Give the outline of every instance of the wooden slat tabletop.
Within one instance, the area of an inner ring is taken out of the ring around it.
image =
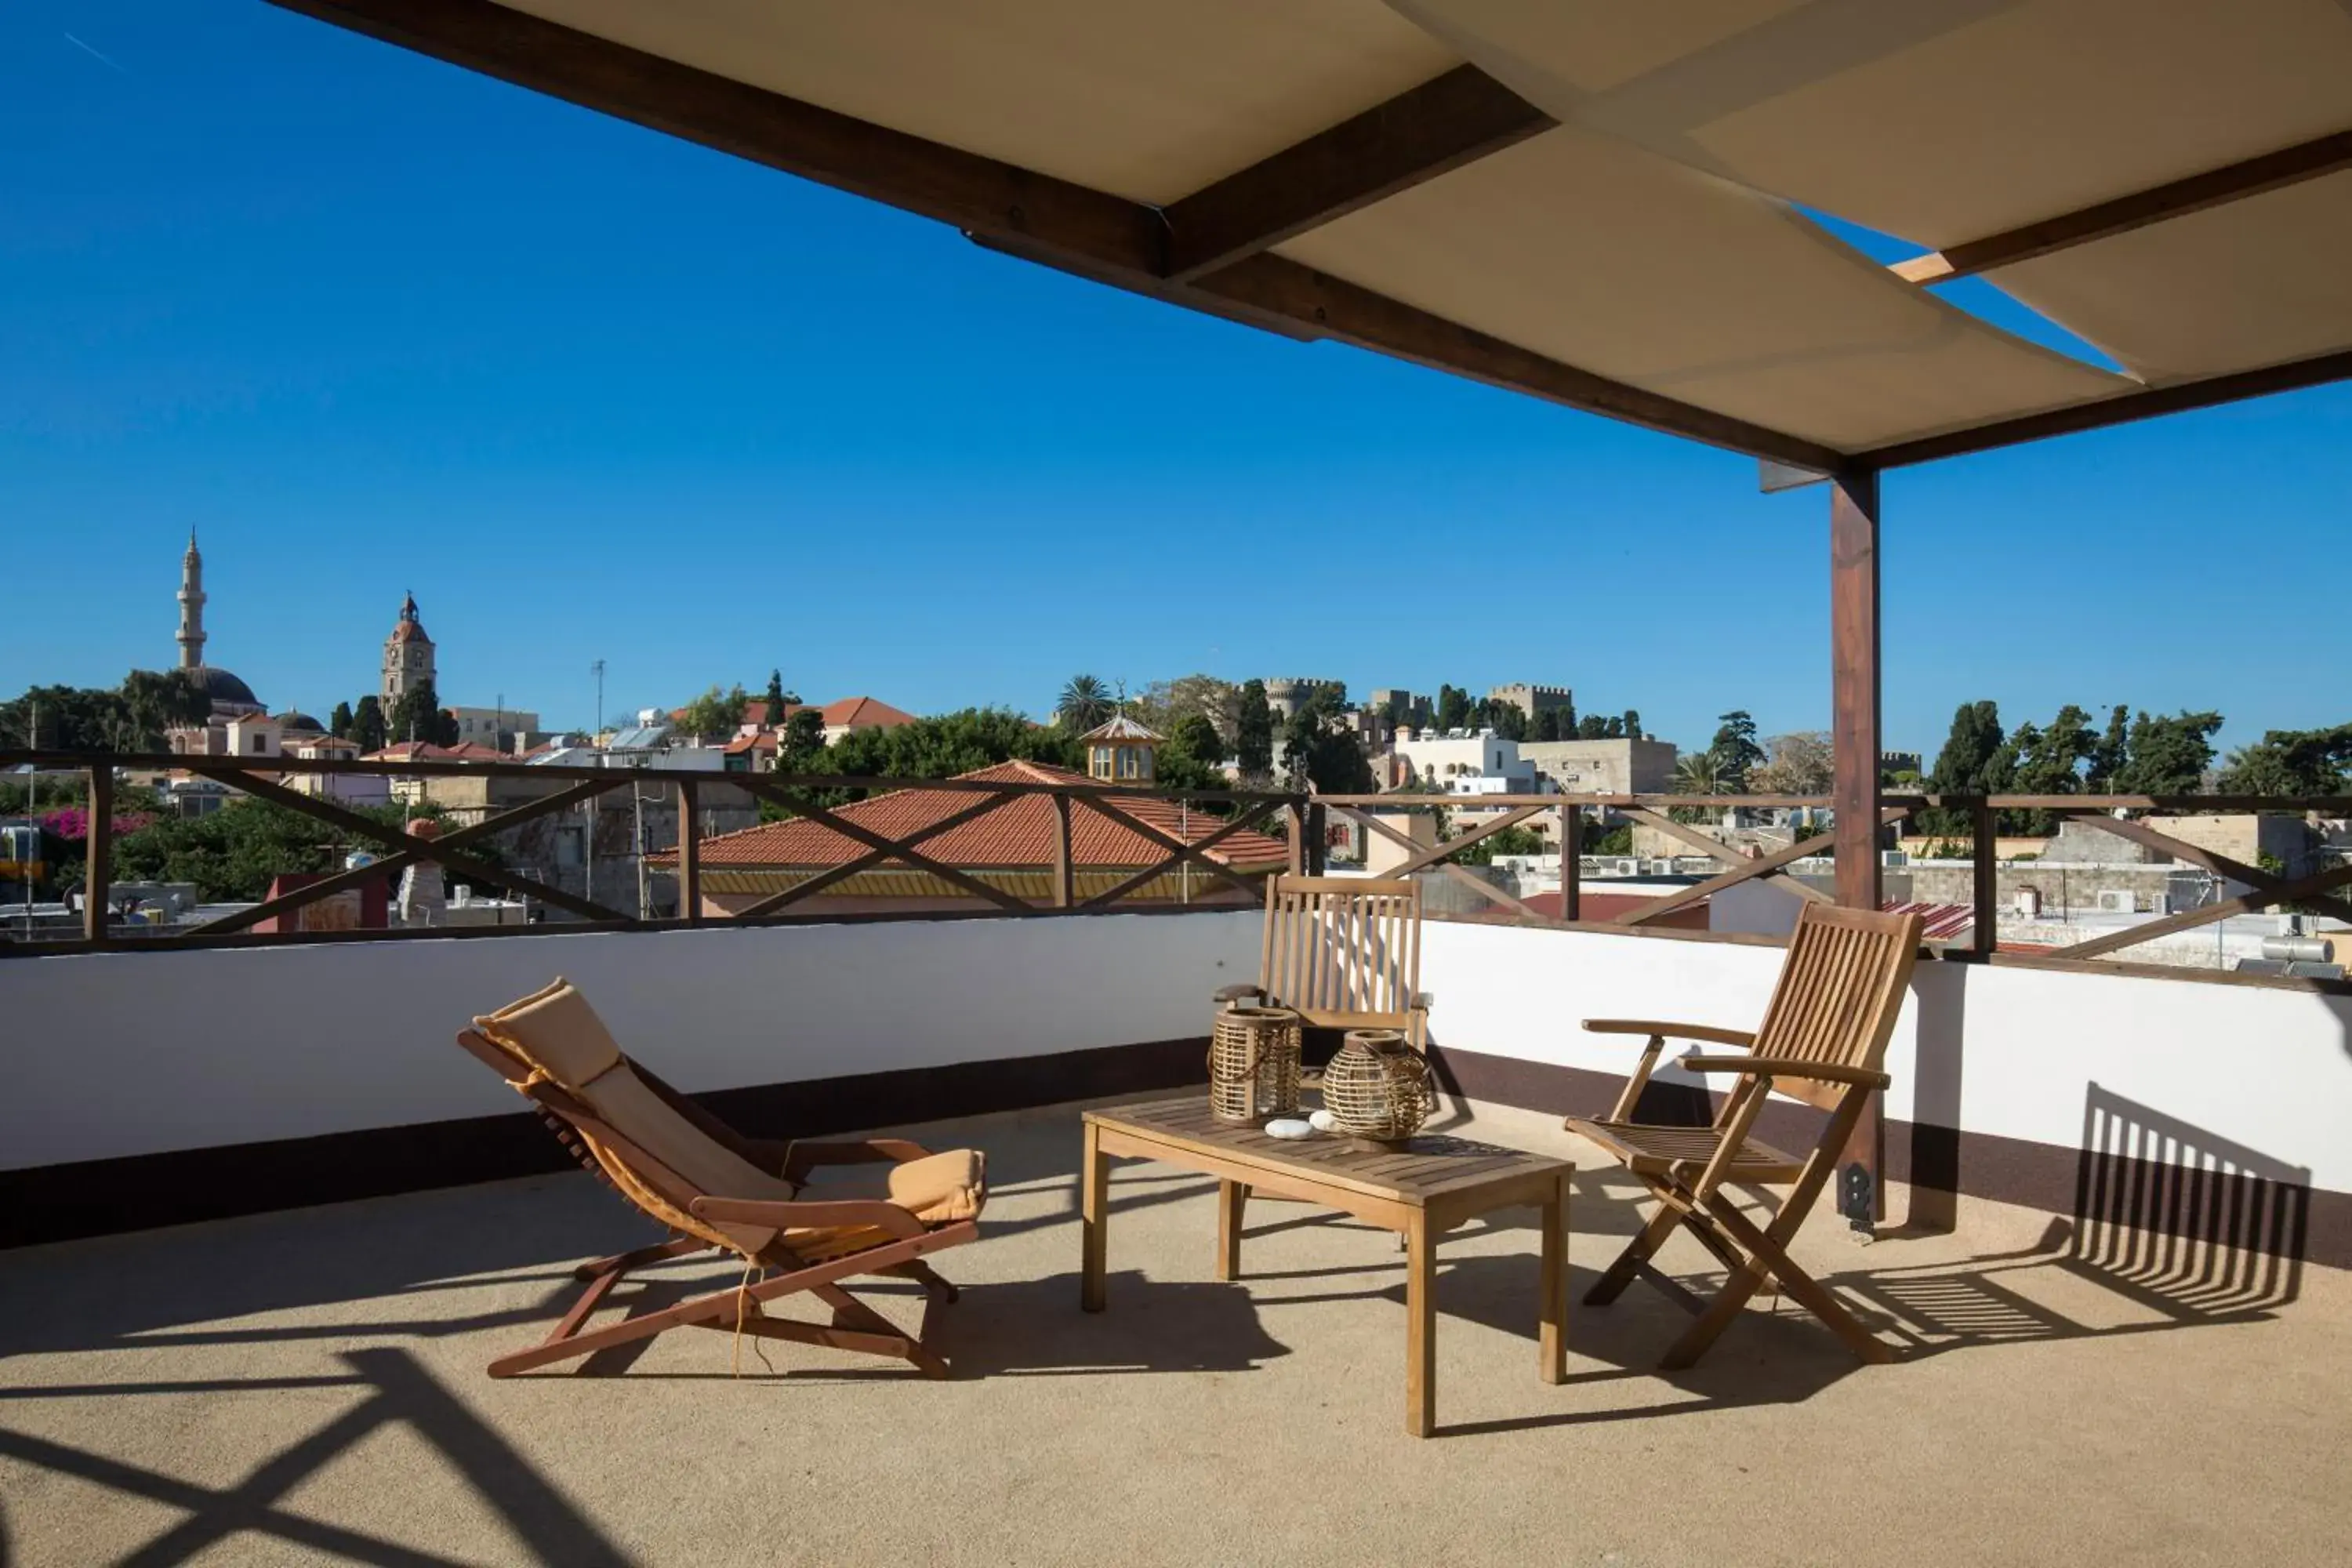
[[[1421,1133],[1402,1152],[1358,1150],[1343,1135],[1321,1134],[1307,1140],[1276,1140],[1256,1125],[1224,1122],[1211,1114],[1205,1094],[1198,1091],[1180,1097],[1087,1111],[1085,1121],[1152,1140],[1195,1148],[1285,1170],[1308,1181],[1336,1184],[1416,1206],[1439,1194],[1569,1168],[1564,1160],[1440,1133]]]

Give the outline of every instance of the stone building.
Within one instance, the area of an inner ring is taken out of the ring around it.
[[[435,646],[421,625],[413,592],[405,596],[394,627],[384,642],[380,702],[388,716],[404,696],[418,687],[436,686]]]

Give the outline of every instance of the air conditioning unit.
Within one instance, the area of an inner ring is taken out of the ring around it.
[[[1671,858],[1648,859],[1643,868],[1645,874],[1656,876],[1671,876],[1675,874],[1675,862]]]
[[[2129,890],[2107,889],[2099,891],[2095,894],[2097,910],[2104,913],[2136,913],[2136,898]]]
[[[1614,862],[1614,875],[1621,877],[1635,877],[1641,875],[1642,864],[1639,859],[1631,858],[1619,858]]]
[[[1881,852],[1881,865],[1885,868],[1901,868],[1909,865],[1909,858],[1906,851],[1899,850],[1885,850]]]
[[[2173,912],[2170,894],[2160,893],[2150,896],[2147,912],[2159,916],[2168,915]]]

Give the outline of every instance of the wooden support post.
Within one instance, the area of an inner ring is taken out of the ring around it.
[[[698,784],[690,780],[679,780],[678,874],[679,912],[688,924],[698,925],[704,921],[700,885],[698,799]]]
[[[1972,809],[1973,827],[1973,913],[1972,943],[1976,953],[1989,957],[1997,951],[1998,888],[1996,850],[1997,837],[1997,815],[1991,805],[1980,802]]]
[[[1307,806],[1305,858],[1307,875],[1322,876],[1327,868],[1328,847],[1328,822],[1326,809],[1319,802]]]
[[[1075,885],[1072,852],[1072,825],[1070,798],[1066,795],[1057,794],[1052,797],[1055,819],[1054,908],[1069,909],[1075,905]]]
[[[1560,806],[1559,837],[1561,857],[1561,920],[1569,921],[1580,921],[1580,837],[1581,811],[1580,806],[1570,804]]]
[[[1294,877],[1306,875],[1305,844],[1307,834],[1307,813],[1302,802],[1294,800],[1285,807],[1287,845],[1287,873]]]
[[[1863,468],[1834,477],[1831,488],[1833,786],[1832,795],[1836,903],[1875,911],[1883,901],[1879,851],[1881,724],[1880,647],[1879,475]],[[1881,1097],[1874,1093],[1855,1125],[1840,1160],[1841,1211],[1859,1227],[1884,1217],[1884,1134]]]
[[[114,803],[114,784],[110,763],[93,764],[88,771],[88,816],[85,843],[84,910],[84,936],[92,944],[104,944],[109,939],[110,892],[111,824]]]

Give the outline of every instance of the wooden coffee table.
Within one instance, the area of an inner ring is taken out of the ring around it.
[[[1084,1116],[1082,1308],[1099,1312],[1106,1306],[1108,1161],[1113,1155],[1145,1158],[1215,1175],[1220,1179],[1218,1279],[1238,1279],[1244,1206],[1253,1190],[1334,1208],[1404,1236],[1407,1257],[1406,1429],[1423,1437],[1435,1428],[1433,1248],[1439,1235],[1478,1215],[1502,1208],[1534,1205],[1541,1211],[1541,1256],[1538,1312],[1540,1378],[1549,1384],[1565,1381],[1566,1244],[1572,1163],[1557,1159],[1437,1134],[1418,1136],[1403,1152],[1359,1151],[1339,1135],[1294,1142],[1271,1138],[1255,1126],[1227,1123],[1212,1117],[1203,1094],[1088,1111]]]

